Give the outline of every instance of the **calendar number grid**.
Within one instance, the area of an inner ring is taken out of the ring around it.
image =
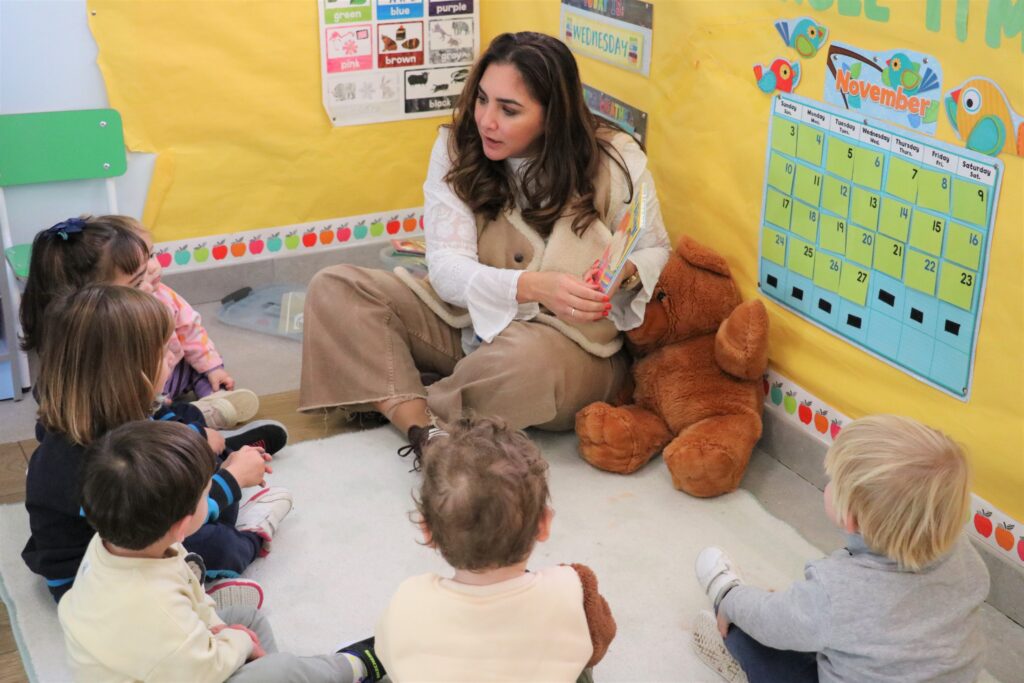
[[[774,98],[770,121],[760,241],[760,287],[766,295],[830,331],[960,399],[967,399],[984,288],[984,278],[1002,172],[1001,163],[892,126],[857,118],[840,110],[792,95]]]

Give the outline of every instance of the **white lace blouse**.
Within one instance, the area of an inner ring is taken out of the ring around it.
[[[516,301],[518,278],[525,271],[487,266],[478,262],[476,222],[471,209],[457,197],[444,178],[451,165],[447,149],[448,129],[442,127],[433,147],[424,188],[424,224],[427,263],[432,287],[445,302],[468,309],[473,326],[463,331],[463,348],[468,353],[482,342],[490,343],[512,320],[530,320],[538,314],[539,306],[536,302],[521,304]],[[648,220],[629,259],[637,268],[642,287],[630,292],[618,292],[613,298],[609,318],[619,331],[632,329],[642,324],[645,307],[669,255],[670,243],[664,227],[653,179],[647,168],[647,157],[637,144],[628,144],[622,153],[635,188],[643,184],[647,187],[646,199]],[[514,173],[518,173],[524,159],[510,159],[506,161]]]

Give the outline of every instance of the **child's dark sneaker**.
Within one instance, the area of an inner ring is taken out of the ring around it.
[[[202,587],[206,585],[206,575],[207,569],[202,556],[197,553],[192,552],[187,554],[184,559],[186,564],[196,577]]]
[[[250,579],[235,577],[237,578],[225,578],[212,581],[206,586],[206,593],[214,600],[218,609],[222,609],[233,606],[244,606],[258,609],[263,605],[264,593],[260,584]]]
[[[435,426],[429,426],[423,427],[414,425],[409,428],[407,436],[409,444],[398,449],[397,454],[404,458],[412,454],[414,455],[413,466],[412,471],[419,471],[423,449],[429,440],[439,436],[448,436],[447,432]]]
[[[288,432],[282,423],[272,420],[261,420],[251,422],[236,430],[220,432],[224,438],[227,451],[234,451],[246,446],[250,446],[262,448],[268,453],[272,455],[281,450],[287,444]]]
[[[374,650],[375,638],[371,637],[366,639],[341,648],[336,652],[339,654],[345,654],[354,657],[362,662],[366,671],[366,677],[362,680],[371,681],[375,683],[381,680],[386,674],[385,668],[376,655]]]

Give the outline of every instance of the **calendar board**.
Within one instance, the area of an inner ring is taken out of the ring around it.
[[[770,117],[760,241],[759,287],[765,295],[823,328],[924,381],[965,401],[969,395],[989,254],[1003,168],[1001,161],[797,96],[780,95],[773,99]]]

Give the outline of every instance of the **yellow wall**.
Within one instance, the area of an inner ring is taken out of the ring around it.
[[[167,0],[89,0],[112,105],[124,112],[130,147],[161,153],[161,170],[146,211],[161,241],[419,205],[429,147],[439,119],[331,129],[321,108],[314,0],[172,2]],[[1024,113],[1024,60],[1020,34],[992,49],[984,38],[989,2],[970,1],[966,42],[957,40],[953,2],[942,2],[941,31],[927,31],[925,1],[869,0],[867,5],[890,10],[887,23],[868,19],[859,0],[808,2],[705,0],[655,0],[655,35],[650,79],[587,59],[579,60],[585,81],[649,112],[648,147],[667,225],[675,236],[686,231],[726,253],[747,296],[756,296],[758,236],[769,99],[754,87],[751,66],[781,56],[791,57],[772,25],[776,18],[812,15],[830,27],[830,39],[870,50],[906,48],[937,56],[943,68],[945,92],[972,75],[986,75],[1002,85],[1015,108]],[[851,417],[884,411],[911,415],[944,428],[971,448],[975,470],[975,492],[1018,520],[1024,519],[1024,404],[1018,397],[1024,384],[1024,356],[1019,349],[1024,329],[1024,160],[1004,155],[1006,168],[993,242],[971,402],[963,403],[927,386],[770,303],[773,365],[779,372]],[[480,0],[482,43],[504,30],[557,31],[558,0]],[[804,62],[799,94],[822,101],[825,51]],[[942,111],[936,137],[958,143]],[[839,6],[860,8],[859,16],[841,16]]]
[[[830,39],[870,50],[911,49],[936,56],[943,69],[945,93],[973,75],[985,75],[1000,83],[1018,112],[1024,113],[1024,55],[1019,34],[993,50],[984,39],[989,2],[969,2],[967,41],[959,42],[955,30],[954,3],[945,1],[939,32],[926,29],[926,2],[880,0],[872,5],[891,11],[887,23],[839,13],[838,3],[815,2],[832,7],[818,12],[807,2],[708,0],[655,0],[652,67],[649,79],[588,59],[579,59],[584,81],[648,112],[648,149],[666,223],[673,236],[686,232],[726,253],[746,296],[756,296],[758,240],[769,101],[753,84],[752,65],[796,54],[784,46],[772,23],[777,19],[811,15],[830,28]],[[1024,159],[1004,154],[1005,172],[989,265],[989,274],[971,400],[966,404],[920,382],[770,303],[772,363],[777,371],[852,418],[883,411],[910,415],[943,428],[970,448],[975,469],[975,492],[1017,520],[1024,519],[1024,270]],[[540,30],[555,34],[559,15],[558,0],[484,0],[482,42],[505,30]],[[823,102],[825,50],[802,63],[803,79],[796,93]],[[959,145],[943,111],[935,137]]]
[[[105,79],[111,106],[122,112],[127,146],[133,151],[158,152],[158,163],[143,217],[160,242],[419,206],[422,202],[422,181],[439,118],[333,129],[321,104],[316,0],[88,0],[89,24],[99,46],[98,62]]]

